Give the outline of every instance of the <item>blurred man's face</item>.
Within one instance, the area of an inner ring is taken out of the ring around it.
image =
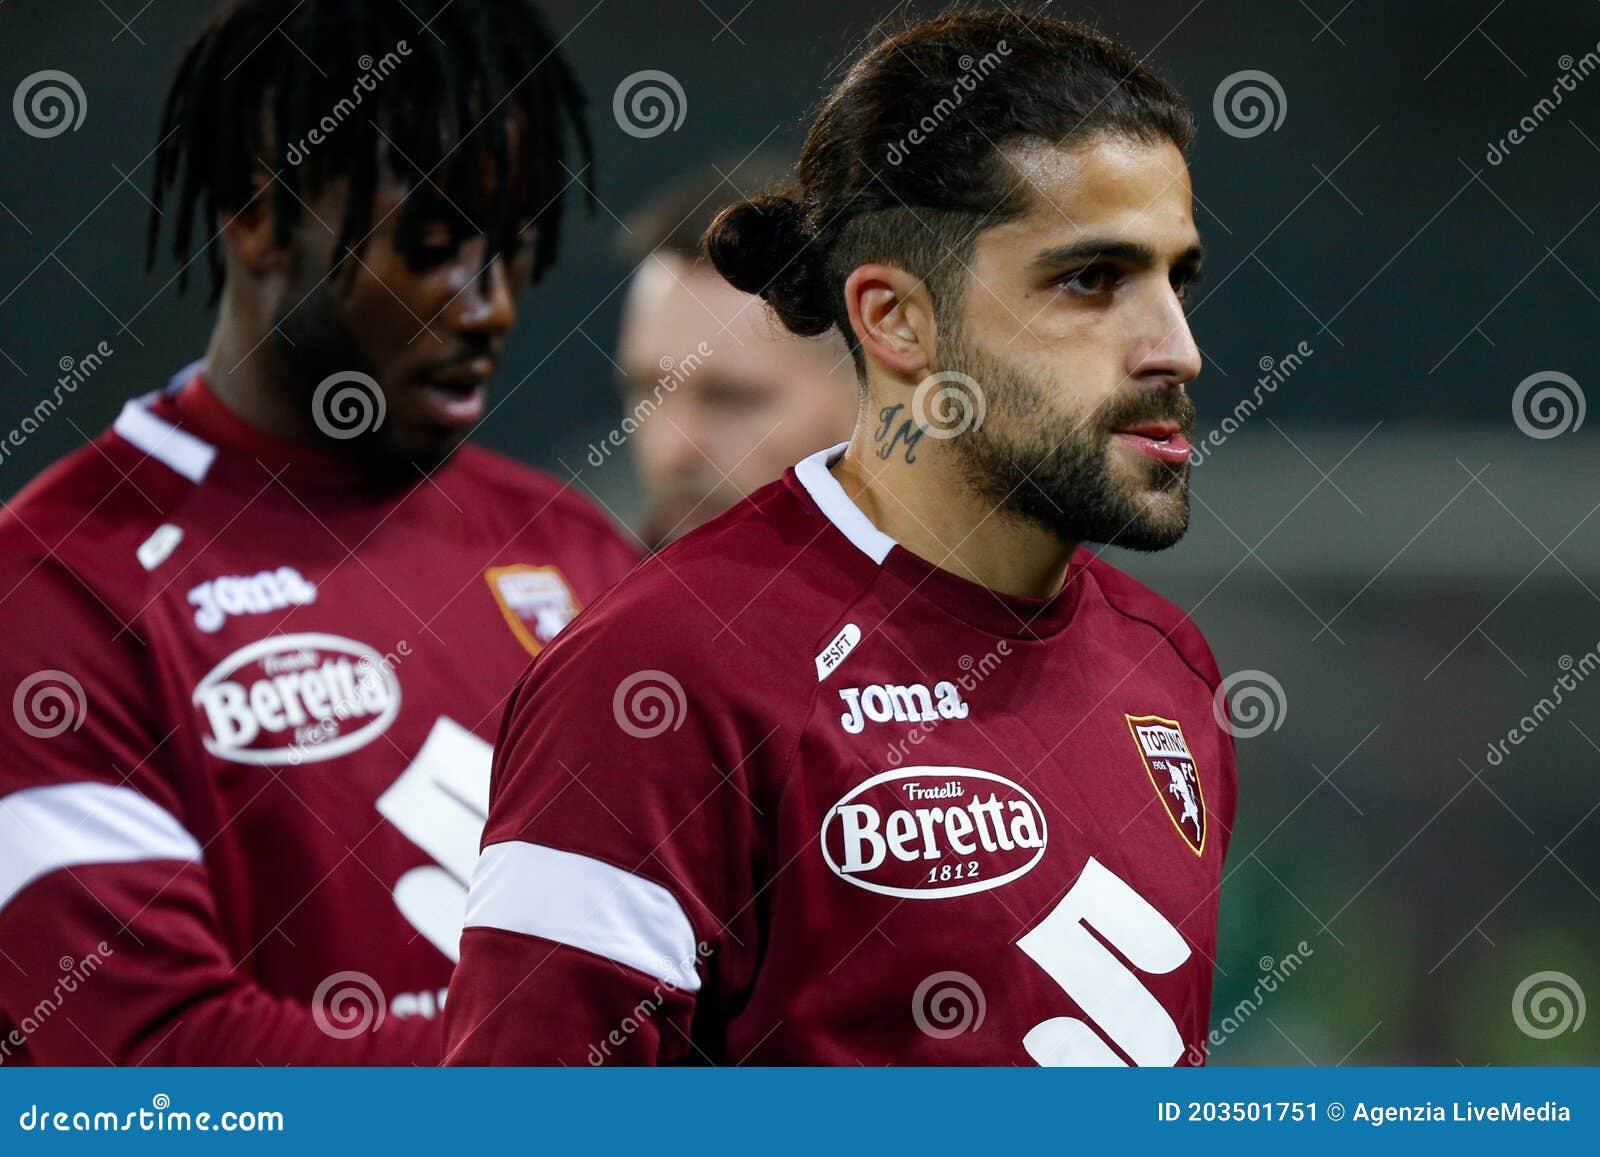
[[[730,287],[709,265],[659,253],[644,261],[628,291],[618,357],[625,377],[625,409],[631,413],[642,404],[649,412],[630,441],[647,509],[641,534],[654,549],[711,519],[806,456],[849,437],[858,403],[853,364],[838,337],[800,338],[786,333],[759,299]]]
[[[1201,371],[1201,358],[1185,317],[1186,288],[1199,272],[1201,255],[1186,164],[1176,146],[1102,138],[1075,148],[1038,147],[1013,156],[1032,193],[1032,206],[1024,216],[978,235],[959,320],[940,318],[939,369],[964,373],[976,382],[986,409],[982,423],[951,440],[972,485],[1005,511],[1047,527],[1068,540],[1106,542],[1147,551],[1168,547],[1182,535],[1188,522],[1189,442],[1195,412],[1185,388]]]
[[[446,460],[485,413],[489,377],[496,371],[504,340],[516,319],[515,296],[529,281],[532,248],[527,235],[516,255],[496,261],[484,280],[486,240],[445,205],[421,227],[422,250],[409,261],[396,245],[396,232],[408,188],[389,176],[378,186],[372,211],[373,232],[360,253],[331,276],[326,276],[335,241],[329,226],[343,221],[347,182],[330,185],[302,215],[293,237],[293,264],[276,311],[275,348],[291,375],[286,387],[304,395],[304,404],[340,433],[361,426],[361,435],[329,442],[367,460],[374,469],[416,478],[414,468],[430,470]],[[316,387],[331,375],[353,373],[370,376],[382,391],[382,422],[372,426],[376,414],[360,396],[371,391],[348,379],[316,398]]]

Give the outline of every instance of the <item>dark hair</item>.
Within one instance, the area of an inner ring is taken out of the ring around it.
[[[843,281],[862,263],[885,260],[914,274],[926,284],[937,308],[954,308],[966,283],[965,264],[977,232],[1023,215],[1030,203],[1015,173],[1000,157],[1001,146],[1031,139],[1059,146],[1109,134],[1186,149],[1195,135],[1193,117],[1180,95],[1122,47],[1085,25],[1006,11],[953,12],[904,29],[865,53],[823,101],[803,146],[797,187],[789,194],[757,197],[724,210],[705,236],[705,252],[730,284],[765,298],[791,332],[811,336],[838,325],[863,373],[864,363],[843,299]]]
[[[212,222],[248,204],[255,171],[268,173],[276,241],[286,245],[306,199],[337,178],[349,178],[350,192],[332,261],[359,251],[372,225],[371,208],[382,165],[413,188],[397,220],[396,245],[410,258],[420,249],[424,220],[442,214],[455,219],[459,229],[486,234],[488,264],[517,247],[524,224],[534,230],[534,279],[551,265],[557,252],[563,189],[593,161],[582,92],[538,9],[526,0],[240,0],[215,17],[184,53],[165,101],[156,153],[146,268],[154,267],[165,207],[172,208],[173,256],[185,266],[178,279],[183,290],[197,216],[201,219],[215,300],[225,277]],[[575,171],[565,165],[567,132],[575,135],[582,162]]]
[[[701,239],[717,216],[730,204],[770,190],[785,188],[793,183],[795,168],[793,155],[765,151],[747,155],[734,155],[701,166],[675,177],[626,217],[615,241],[616,253],[635,265],[657,251],[693,261],[702,257]]]

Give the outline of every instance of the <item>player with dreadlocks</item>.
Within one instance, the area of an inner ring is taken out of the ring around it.
[[[607,519],[548,478],[462,442],[480,420],[519,292],[557,257],[563,195],[590,163],[582,94],[542,17],[527,0],[242,0],[204,29],[183,57],[164,107],[156,152],[150,258],[170,228],[180,283],[204,253],[219,311],[204,357],[124,409],[112,428],[33,482],[0,519],[0,690],[17,708],[0,722],[0,1033],[10,1063],[432,1063],[488,793],[489,750],[505,694],[528,659],[633,563]]]

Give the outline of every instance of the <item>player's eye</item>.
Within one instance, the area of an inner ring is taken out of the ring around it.
[[[447,228],[431,226],[424,230],[411,254],[411,264],[417,269],[431,269],[443,264],[453,258],[460,248],[460,239],[452,234]]]
[[[1192,288],[1203,281],[1203,272],[1199,267],[1174,270],[1172,277],[1172,286],[1180,301],[1186,303],[1189,299]]]
[[[421,271],[433,269],[454,259],[459,255],[462,245],[472,234],[469,230],[444,219],[435,219],[424,223],[409,256],[409,262],[414,269]]]
[[[1117,267],[1109,262],[1095,262],[1074,273],[1065,275],[1056,282],[1069,292],[1082,296],[1096,296],[1113,291],[1121,281],[1121,275]]]
[[[773,400],[771,392],[755,384],[738,381],[717,380],[706,383],[700,391],[701,402],[729,413],[736,412],[758,411],[767,408]]]

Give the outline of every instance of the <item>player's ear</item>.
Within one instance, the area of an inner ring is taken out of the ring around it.
[[[844,292],[851,323],[856,336],[871,357],[908,380],[921,380],[934,362],[936,330],[931,297],[920,280],[897,266],[870,262],[857,267],[845,281]]]
[[[219,212],[217,226],[231,259],[251,275],[261,277],[280,272],[287,268],[288,253],[276,243],[274,236],[273,198],[270,187],[270,177],[258,168],[251,174],[251,195],[245,205],[233,212]]]

